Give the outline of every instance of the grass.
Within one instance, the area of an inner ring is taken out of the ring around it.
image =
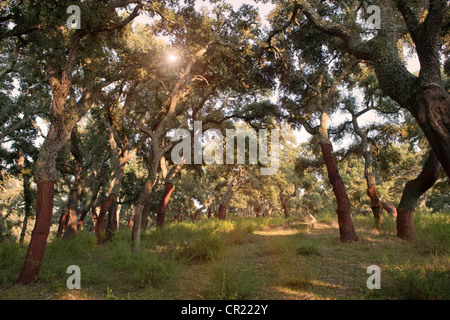
[[[314,227],[304,227],[292,217],[287,220],[279,217],[273,218],[233,219],[229,221],[205,220],[195,223],[187,222],[170,224],[163,228],[146,232],[142,235],[141,248],[136,252],[131,252],[130,234],[128,230],[119,231],[113,241],[98,245],[93,234],[83,231],[73,240],[55,239],[48,243],[45,259],[41,268],[40,281],[24,287],[12,284],[19,273],[27,250],[14,243],[0,243],[0,299],[215,299],[224,300],[244,299],[450,299],[450,273],[450,215],[419,212],[415,217],[415,226],[419,240],[410,242],[403,241],[395,237],[395,220],[388,217],[380,230],[373,228],[373,217],[358,216],[353,219],[359,239],[355,244],[340,244],[337,223],[331,220],[331,214],[321,218]],[[381,290],[370,290],[366,287],[367,267],[374,264],[381,268]],[[81,290],[68,290],[65,282],[69,276],[66,272],[68,265],[78,265],[81,270]]]

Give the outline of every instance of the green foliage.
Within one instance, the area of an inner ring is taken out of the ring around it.
[[[445,255],[450,253],[450,228],[448,227],[450,224],[450,213],[444,213],[434,214],[427,212],[418,211],[415,214],[414,220],[416,232],[418,237],[421,241],[421,245],[425,253],[427,253],[438,256]]]
[[[55,239],[47,245],[46,254],[46,259],[41,267],[40,280],[47,283],[58,283],[61,287],[65,286],[65,282],[60,281],[67,276],[66,271],[68,266],[73,265],[78,265],[82,271],[83,274],[87,274],[85,267],[91,263],[95,256],[97,250],[96,241],[94,234],[82,232],[72,240],[67,240],[60,238]]]
[[[305,241],[298,245],[296,249],[297,254],[299,254],[305,256],[319,256],[320,254],[320,252],[318,248],[317,243],[309,241]]]
[[[229,300],[236,300],[251,299],[259,288],[259,285],[255,276],[255,271],[252,265],[247,265],[245,266],[237,264],[217,264],[214,270],[210,288],[206,290],[203,297],[206,299]]]
[[[434,269],[428,270],[425,268],[417,268],[410,266],[400,270],[391,271],[390,273],[394,279],[394,288],[392,289],[398,299],[409,300],[448,300],[450,297],[450,293],[448,289],[450,286],[450,272],[447,270],[438,270]]]
[[[20,247],[17,243],[13,242],[1,242],[0,245],[0,269],[6,269],[10,267],[16,260],[20,253]]]

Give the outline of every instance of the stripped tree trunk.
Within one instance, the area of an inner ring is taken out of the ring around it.
[[[38,184],[36,199],[36,212],[37,216],[35,226],[32,232],[31,240],[27,252],[25,262],[16,283],[21,284],[27,284],[37,280],[42,262],[44,257],[47,241],[50,229],[53,206],[54,182],[52,181],[40,181]]]
[[[115,233],[118,229],[119,225],[118,226],[117,207],[117,199],[118,198],[114,199],[109,207],[108,212],[108,218],[106,226],[105,239],[107,241],[109,241],[113,239]]]
[[[433,150],[430,152],[421,172],[416,179],[408,181],[405,186],[397,211],[397,237],[398,237],[404,240],[413,240],[417,239],[414,228],[413,217],[414,212],[417,202],[421,195],[431,188],[437,179],[442,168],[442,166]]]
[[[116,199],[116,195],[114,193],[110,193],[104,202],[101,207],[100,212],[96,220],[95,231],[97,238],[98,241],[101,242],[103,241],[103,233],[105,230],[105,217],[111,205],[115,200]]]
[[[85,218],[89,212],[89,210],[87,210],[83,209],[81,212],[80,217],[77,224],[77,232],[81,231],[82,229]]]
[[[201,212],[202,211],[204,210],[205,206],[203,205],[202,207],[198,208],[195,212],[193,217],[193,221],[196,222],[198,219]]]
[[[175,178],[177,174],[181,171],[184,161],[179,164],[177,164],[172,167],[165,177],[165,181],[164,192],[162,196],[158,206],[157,217],[157,226],[160,227],[164,226],[165,218],[166,208],[172,192],[174,191],[175,185]]]
[[[60,217],[58,225],[58,229],[56,235],[57,238],[60,238],[63,234],[68,223],[69,219],[69,217],[68,212],[64,211],[63,211]]]
[[[320,126],[319,130],[320,144],[324,161],[327,169],[329,181],[333,187],[333,191],[337,202],[337,212],[340,235],[341,242],[347,242],[356,241],[357,237],[351,217],[351,206],[346,189],[345,185],[339,173],[336,161],[333,156],[333,149],[328,137],[327,123],[329,119],[328,110],[324,109],[323,108],[320,120]]]
[[[166,181],[164,187],[164,192],[162,196],[158,206],[157,217],[157,225],[158,227],[162,227],[164,225],[165,221],[165,217],[166,209],[170,196],[174,189],[174,185],[169,182]]]

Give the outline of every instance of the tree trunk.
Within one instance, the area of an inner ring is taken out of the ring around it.
[[[286,201],[282,203],[284,213],[285,217],[285,218],[289,218],[290,216],[290,215],[287,202]]]
[[[374,226],[379,229],[384,221],[384,217],[382,213],[382,206],[376,191],[375,186],[369,184],[369,181],[368,183],[367,194],[369,197],[371,204],[371,209],[373,213],[374,219]]]
[[[65,227],[64,229],[64,233],[63,238],[66,239],[73,238],[75,235],[77,231],[78,218],[77,211],[77,206],[79,198],[78,197],[78,193],[77,189],[72,189],[69,195],[68,206],[67,222]]]
[[[169,182],[165,182],[165,186],[163,195],[162,196],[158,206],[157,217],[157,225],[158,227],[162,227],[164,225],[165,221],[165,215],[168,202],[172,193],[174,189],[174,185]]]
[[[419,111],[417,114],[413,114],[426,136],[436,154],[436,158],[439,160],[449,178],[450,176],[450,96],[440,85],[429,85],[424,88],[416,95],[419,106]]]
[[[111,204],[108,209],[108,217],[106,226],[105,239],[107,241],[109,241],[113,239],[115,233],[118,229],[118,225],[117,208],[117,199],[115,198],[111,203]]]
[[[337,212],[340,235],[341,242],[357,241],[357,237],[351,217],[351,207],[344,183],[338,171],[337,165],[333,157],[332,151],[333,152],[331,143],[321,143],[321,149],[327,169],[329,180],[333,187],[333,191],[335,195],[337,203]]]
[[[416,179],[408,181],[405,186],[397,211],[397,237],[398,237],[404,240],[413,240],[417,239],[414,228],[413,217],[414,212],[417,202],[421,195],[431,188],[437,179],[442,168],[441,164],[437,157],[436,153],[432,150],[430,152],[421,172]]]
[[[146,203],[142,211],[141,224],[141,229],[142,229],[146,230],[148,226],[148,223],[150,219],[149,217],[151,208],[151,204],[150,203]]]
[[[77,230],[78,232],[82,230],[82,228],[84,221],[85,218],[89,212],[89,209],[83,209],[81,212],[80,217],[77,224]]]
[[[140,204],[138,203],[135,209],[133,218],[132,235],[132,251],[136,251],[139,247],[140,243],[140,232],[142,221],[141,223],[142,211],[145,205],[144,204]]]
[[[68,212],[63,212],[60,217],[59,221],[58,228],[56,235],[57,238],[60,238],[63,234],[65,230],[69,220],[69,216]]]
[[[101,207],[100,212],[97,218],[95,229],[96,234],[98,242],[102,242],[103,241],[102,236],[102,234],[105,230],[105,222],[104,222],[106,214],[108,211],[111,205],[115,200],[116,199],[116,195],[114,193],[110,193],[108,197],[106,199]]]
[[[93,222],[92,231],[95,232],[96,232],[96,231],[98,220],[97,208],[96,207],[92,207],[92,208]]]
[[[382,201],[380,202],[384,210],[390,214],[394,217],[397,217],[397,209],[392,204]]]
[[[135,208],[133,217],[132,238],[132,251],[135,252],[138,248],[140,244],[140,235],[142,223],[142,213],[144,208],[146,204],[150,204],[150,199],[154,186],[156,182],[157,170],[159,166],[159,161],[162,156],[154,156],[154,151],[152,151],[148,176],[138,198],[137,204]]]
[[[18,284],[26,284],[38,280],[41,265],[44,257],[48,235],[50,230],[53,206],[54,185],[54,181],[39,181],[37,185],[36,212],[36,220],[24,264],[20,274],[16,282]]]
[[[362,139],[363,156],[365,161],[365,168],[364,172],[367,186],[367,194],[370,200],[371,205],[371,209],[373,213],[374,219],[374,226],[379,229],[384,220],[384,217],[382,213],[382,208],[381,203],[376,190],[376,186],[375,177],[373,173],[372,159],[372,155],[368,149],[367,138],[367,132],[362,136],[360,135]]]
[[[75,160],[75,164],[74,173],[75,179],[70,189],[68,204],[69,217],[68,226],[65,231],[64,238],[71,238],[75,236],[77,231],[78,219],[77,210],[79,201],[82,191],[81,177],[83,169],[83,160],[79,148],[79,138],[77,126],[75,125],[71,132],[70,139],[70,147],[71,153]]]
[[[193,221],[196,222],[198,220],[199,216],[199,215],[204,208],[204,206],[196,210],[193,217]]]
[[[220,204],[219,206],[218,213],[218,219],[221,220],[225,220],[226,218],[226,213],[227,207],[224,205]]]

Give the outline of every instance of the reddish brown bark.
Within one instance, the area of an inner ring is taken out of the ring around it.
[[[112,192],[106,199],[101,207],[100,212],[97,218],[95,229],[96,235],[98,240],[101,241],[102,239],[102,234],[105,230],[105,222],[104,222],[107,211],[108,212],[109,208],[114,200],[116,199],[116,195]]]
[[[226,216],[226,213],[227,207],[221,204],[219,205],[218,214],[218,219],[221,220],[225,220]]]
[[[36,214],[37,216],[31,239],[23,267],[19,276],[15,283],[19,284],[27,284],[37,280],[42,262],[44,257],[48,235],[50,230],[53,206],[54,182],[50,181],[37,182],[36,205]]]
[[[61,237],[68,223],[69,219],[69,215],[67,212],[63,212],[60,217],[56,237],[59,238]]]
[[[82,225],[83,227],[84,220],[87,215],[89,211],[90,210],[82,210],[81,213],[80,217],[77,224],[77,231],[81,231],[82,229]]]
[[[165,187],[164,192],[158,206],[157,217],[157,225],[158,227],[162,227],[164,225],[165,221],[165,217],[167,205],[171,195],[174,189],[174,185],[166,181],[165,183]]]
[[[380,202],[380,203],[385,211],[386,211],[394,217],[397,217],[397,209],[393,205],[383,201]]]
[[[93,207],[92,209],[93,221],[92,231],[94,232],[96,231],[97,223],[98,219],[97,208]]]
[[[194,214],[193,220],[195,223],[198,219],[199,215],[204,208],[204,207],[197,209]]]
[[[357,241],[357,237],[351,217],[351,206],[344,183],[338,171],[337,165],[334,159],[332,145],[328,143],[320,143],[323,156],[327,169],[329,180],[333,187],[333,191],[337,202],[337,212],[340,235],[341,242]]]
[[[437,179],[442,168],[442,166],[437,157],[434,151],[431,151],[425,163],[421,172],[417,178],[406,183],[397,211],[397,237],[398,237],[404,240],[413,240],[417,239],[415,232],[413,221],[413,215],[417,202],[421,195],[431,188]]]
[[[398,207],[397,213],[398,211],[397,222],[397,237],[398,237],[404,240],[416,240],[417,238],[415,231],[414,224],[413,220],[414,210],[410,210],[399,208]]]

